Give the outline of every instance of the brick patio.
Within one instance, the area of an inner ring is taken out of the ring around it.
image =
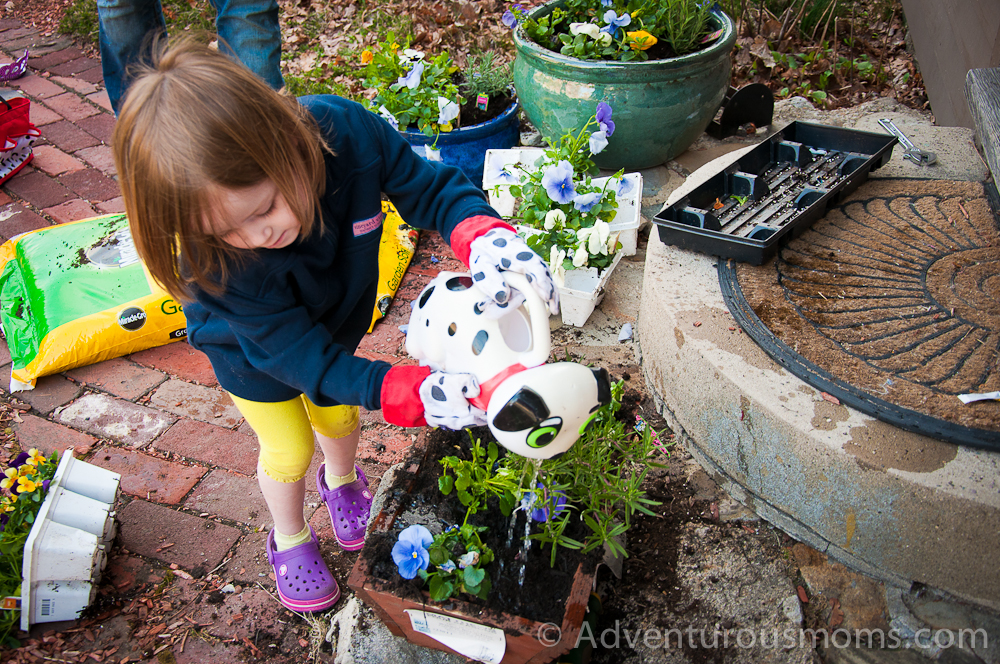
[[[46,453],[71,448],[89,462],[122,473],[123,500],[118,513],[120,531],[105,574],[102,592],[121,598],[139,597],[161,581],[169,565],[191,573],[195,579],[176,578],[173,588],[175,607],[201,600],[200,594],[230,584],[242,588],[238,598],[193,610],[185,615],[195,623],[212,624],[206,628],[218,643],[195,640],[173,649],[177,662],[240,661],[237,649],[223,647],[226,639],[253,653],[242,639],[287,614],[262,589],[251,586],[271,572],[262,553],[269,517],[254,477],[258,441],[217,382],[206,357],[182,341],[39,379],[36,389],[11,395],[24,405],[14,426],[21,447],[37,447]],[[4,241],[27,231],[123,210],[109,143],[115,120],[102,85],[99,63],[63,37],[43,36],[13,20],[0,21],[0,63],[9,62],[30,49],[29,72],[9,85],[31,98],[31,118],[43,134],[34,147],[34,161],[0,189],[0,235]],[[399,325],[409,317],[409,302],[440,269],[463,269],[439,235],[425,234],[389,314],[362,343],[358,354],[395,363],[407,361]],[[145,661],[152,649],[166,642],[143,626],[135,601],[120,605],[91,623],[99,633],[74,645],[71,634],[63,653],[109,657],[108,662]],[[388,465],[401,459],[411,442],[411,432],[386,424],[380,412],[364,413],[359,463],[376,484]],[[328,545],[333,536],[329,520],[315,492],[307,494],[310,522],[317,530],[344,589],[353,558]],[[269,661],[286,661],[277,652],[303,648],[294,640],[269,651]],[[0,374],[9,375],[10,355],[0,339]],[[40,637],[54,626],[42,624],[32,630],[31,637]],[[313,478],[321,458],[318,451],[308,476]],[[16,653],[32,661],[27,650]]]

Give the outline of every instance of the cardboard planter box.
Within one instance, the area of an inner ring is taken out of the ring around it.
[[[107,559],[106,550],[115,537],[116,529],[114,506],[119,493],[120,475],[74,458],[71,450],[67,450],[62,456],[45,498],[26,541],[22,567],[21,629],[27,631],[31,624],[76,619],[93,600]]]
[[[431,602],[425,591],[421,602],[397,594],[390,583],[371,574],[368,562],[362,553],[355,564],[348,581],[349,587],[369,606],[392,633],[417,645],[462,655],[474,660],[502,664],[520,664],[549,662],[568,652],[575,646],[586,615],[596,573],[585,574],[582,565],[577,568],[561,622],[557,624],[536,622],[517,615],[492,610],[453,598],[441,603]],[[405,510],[409,490],[420,466],[414,462],[406,469],[384,477],[383,481],[389,480],[389,486],[379,488],[379,493],[391,497],[369,526],[369,534],[391,531],[394,522]]]

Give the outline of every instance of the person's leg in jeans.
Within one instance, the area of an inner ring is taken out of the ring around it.
[[[166,29],[160,0],[97,0],[99,24],[99,41],[104,81],[113,110],[117,116],[121,100],[128,86],[127,66],[141,57],[143,48],[149,48],[152,40],[147,40],[147,35]]]
[[[220,42],[220,50],[235,57],[271,87],[278,91],[285,85],[280,69],[281,37],[278,16],[278,6],[276,0],[210,0],[217,11],[216,24]]]

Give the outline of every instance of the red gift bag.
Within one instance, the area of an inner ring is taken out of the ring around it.
[[[0,96],[0,155],[0,185],[6,181],[32,160],[33,154],[31,148],[36,138],[40,137],[40,132],[31,122],[29,116],[30,100],[17,92]]]

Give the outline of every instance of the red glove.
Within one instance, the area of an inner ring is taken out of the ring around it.
[[[455,430],[471,426],[486,425],[485,412],[471,405],[468,399],[479,395],[479,387],[475,377],[470,374],[450,374],[443,372],[431,372],[430,367],[399,366],[392,368],[386,373],[381,390],[381,404],[385,420],[391,424],[406,427],[430,425]]]

